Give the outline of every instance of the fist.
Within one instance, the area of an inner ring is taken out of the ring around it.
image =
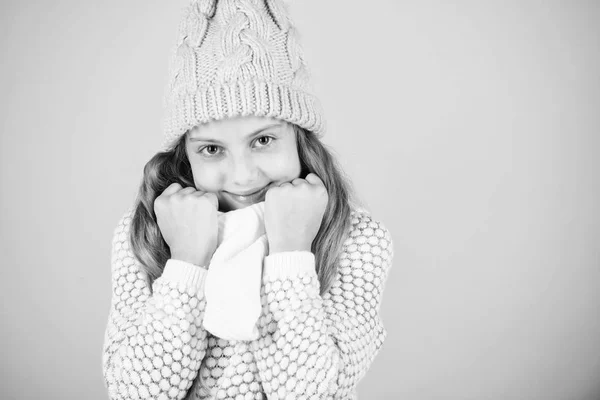
[[[171,258],[189,262],[201,266],[207,266],[217,246],[218,224],[217,214],[218,206],[216,194],[199,191],[192,187],[183,188],[179,183],[173,183],[162,192],[154,201],[154,210],[161,233],[171,252]]]
[[[305,179],[297,178],[290,182],[272,188],[267,191],[265,199],[265,229],[269,245],[270,254],[287,251],[311,251],[311,245],[319,230],[328,201],[328,193],[321,179],[315,173],[309,173]]]

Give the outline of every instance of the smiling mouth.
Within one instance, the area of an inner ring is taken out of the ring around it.
[[[231,194],[236,196],[245,197],[251,196],[259,192],[264,189],[264,187],[262,188],[257,190],[253,192],[246,194],[240,194],[229,192]]]
[[[260,201],[262,201],[263,196],[265,195],[268,188],[268,185],[252,193],[244,195],[234,194],[236,193],[227,192],[232,198],[238,202],[245,203],[252,203]]]

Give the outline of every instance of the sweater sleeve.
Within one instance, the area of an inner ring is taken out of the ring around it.
[[[315,269],[314,254],[309,252],[290,252],[273,254],[265,258],[262,295],[263,313],[259,322],[261,335],[254,345],[255,355],[264,390],[268,398],[323,399],[345,399],[353,397],[359,380],[364,376],[382,345],[386,335],[379,313],[383,289],[393,257],[392,241],[389,231],[381,224],[373,220],[365,213],[354,215],[352,228],[341,255],[335,282],[329,291],[321,297],[319,282]]]
[[[146,274],[130,249],[128,237],[132,214],[130,209],[120,220],[113,236],[111,257],[112,273],[112,298],[104,340],[102,361],[104,378],[110,399],[184,399],[196,376],[207,347],[206,331],[201,327],[205,304],[203,292],[207,269],[179,260],[168,260],[160,277],[154,281],[151,289],[146,280]]]

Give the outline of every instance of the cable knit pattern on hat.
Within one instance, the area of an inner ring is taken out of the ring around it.
[[[319,296],[319,284],[314,264],[314,255],[309,252],[289,252],[272,254],[265,258],[261,292],[262,311],[258,324],[260,335],[255,341],[229,341],[212,336],[203,329],[205,269],[182,261],[169,259],[160,278],[155,280],[151,292],[139,262],[135,259],[127,240],[132,215],[130,209],[119,222],[114,234],[112,249],[112,301],[105,337],[103,359],[104,376],[111,399],[354,399],[357,383],[364,376],[381,347],[386,335],[379,313],[383,290],[393,256],[392,239],[388,230],[366,212],[352,212],[352,225],[343,247],[334,284],[323,296]]]
[[[234,116],[261,116],[277,118],[296,124],[320,136],[324,133],[325,127],[320,103],[312,92],[309,74],[298,39],[298,33],[292,23],[284,3],[279,0],[196,0],[190,4],[180,26],[179,37],[170,65],[170,76],[164,100],[165,111],[163,148],[168,149],[188,130],[202,123]]]

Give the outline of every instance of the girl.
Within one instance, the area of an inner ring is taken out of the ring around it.
[[[172,63],[172,77],[167,91],[164,149],[147,162],[137,200],[119,221],[112,243],[112,299],[103,353],[104,378],[111,399],[355,399],[357,384],[366,373],[387,335],[379,316],[383,287],[394,255],[389,230],[356,205],[348,182],[320,138],[325,129],[318,100],[311,94],[306,67],[286,5],[278,0],[193,0],[180,26],[180,35]]]

